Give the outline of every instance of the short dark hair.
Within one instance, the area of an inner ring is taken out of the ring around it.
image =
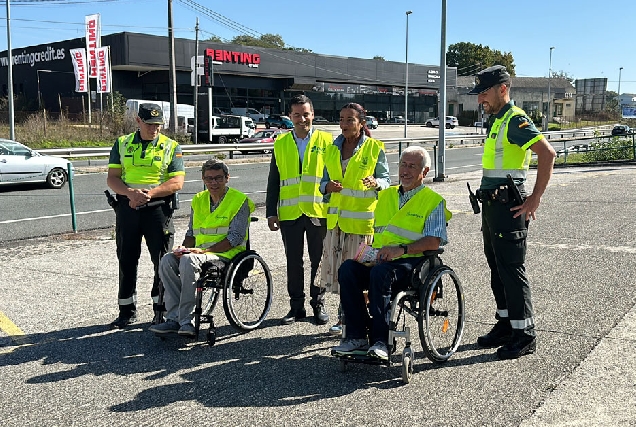
[[[222,170],[226,179],[229,175],[229,171],[227,165],[221,161],[216,159],[210,159],[205,162],[202,166],[202,177],[206,176],[205,175],[205,172],[209,170]]]
[[[371,137],[371,133],[367,126],[366,113],[365,109],[361,105],[357,103],[348,103],[339,110],[341,111],[345,109],[353,109],[358,114],[358,118],[362,125],[362,132],[369,137]]]
[[[290,111],[291,113],[291,108],[295,105],[302,105],[306,103],[308,103],[312,112],[314,111],[313,103],[312,103],[311,99],[304,95],[296,95],[291,98],[289,105]]]

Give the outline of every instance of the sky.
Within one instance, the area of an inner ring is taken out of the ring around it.
[[[547,77],[550,69],[550,47],[553,47],[551,66],[553,71],[563,71],[575,78],[608,78],[608,90],[617,91],[620,79],[620,92],[636,94],[636,47],[633,41],[633,27],[636,14],[636,0],[606,0],[602,2],[587,0],[537,0],[522,2],[447,0],[446,45],[461,42],[480,44],[502,52],[512,52],[517,76],[532,77]],[[268,33],[280,34],[288,46],[308,48],[319,54],[365,58],[381,56],[387,60],[404,62],[406,46],[406,11],[412,11],[408,18],[408,62],[429,65],[440,65],[442,0],[413,1],[399,0],[371,0],[346,2],[331,0],[308,2],[285,0],[264,1],[246,0],[173,0],[173,17],[176,37],[195,39],[195,19],[199,17],[200,39],[216,35],[227,41],[250,30],[257,35]],[[167,35],[168,0],[10,0],[11,38],[13,49],[65,40],[84,36],[84,15],[101,13],[103,35],[124,31],[163,35]],[[6,1],[0,1],[0,51],[7,48]],[[196,9],[197,4],[205,6],[220,18],[214,19]]]

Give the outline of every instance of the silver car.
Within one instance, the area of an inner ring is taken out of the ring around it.
[[[68,168],[70,164],[68,160],[58,157],[43,155],[17,142],[10,140],[0,139],[0,185],[9,184],[40,182],[45,182],[50,188],[61,189],[68,180]]]

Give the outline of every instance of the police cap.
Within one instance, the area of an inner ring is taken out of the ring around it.
[[[501,65],[496,65],[486,68],[478,73],[475,78],[475,87],[467,94],[473,94],[471,95],[479,94],[498,84],[504,83],[509,84],[511,80],[511,78],[505,67]]]
[[[139,109],[138,114],[139,118],[144,122],[148,124],[164,124],[163,113],[161,108],[159,105],[152,103],[144,103],[139,105]]]

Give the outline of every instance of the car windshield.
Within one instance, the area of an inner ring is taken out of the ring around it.
[[[14,141],[6,140],[0,140],[0,155],[10,155],[23,156],[31,154],[31,150],[27,147],[21,144]]]

